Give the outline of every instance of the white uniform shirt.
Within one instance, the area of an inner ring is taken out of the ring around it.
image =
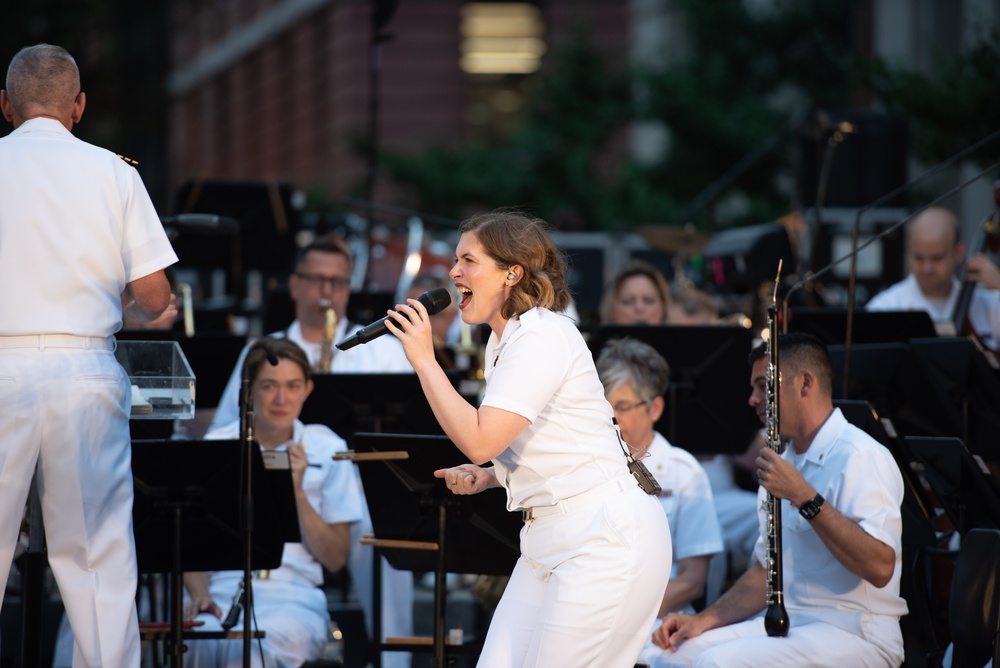
[[[658,497],[668,519],[673,548],[673,560],[671,579],[676,575],[676,562],[681,559],[700,556],[710,556],[724,551],[721,532],[707,475],[695,457],[683,449],[671,445],[659,432],[654,432],[652,442],[647,448],[641,461],[650,471],[657,480],[662,490]]]
[[[413,373],[413,369],[406,357],[401,344],[397,338],[390,333],[379,338],[344,351],[335,349],[331,364],[331,373]],[[244,360],[252,344],[248,344],[242,351],[222,395],[209,429],[217,429],[239,419],[239,392],[241,384],[240,375]],[[277,338],[287,338],[301,347],[308,357],[311,366],[315,366],[321,355],[322,344],[309,342],[303,339],[299,322],[295,320],[286,330],[268,335]],[[361,329],[360,325],[350,324],[344,319],[339,320],[333,340],[336,344]]]
[[[792,447],[787,448],[782,456],[793,463],[810,485],[833,507],[872,536],[895,550],[895,567],[891,580],[885,587],[879,588],[847,570],[833,555],[812,528],[811,524],[786,500],[782,501],[784,597],[793,628],[797,619],[823,621],[855,634],[887,634],[898,639],[900,634],[898,618],[907,613],[906,602],[900,597],[901,549],[903,483],[897,464],[886,449],[860,429],[848,423],[839,409],[835,409],[818,432],[806,453],[797,457]],[[766,493],[762,486],[758,492],[760,536],[755,547],[755,557],[763,566],[765,562],[767,517],[763,509]]]
[[[549,505],[587,491],[607,481],[627,475],[627,465],[612,424],[613,410],[605,398],[592,355],[572,320],[545,309],[535,308],[507,322],[500,341],[493,332],[487,345],[485,377],[487,385],[481,405],[502,409],[525,417],[531,423],[494,461],[497,479],[507,491],[508,510]]]
[[[0,141],[0,336],[48,334],[106,337],[120,329],[122,317],[120,294],[128,283],[158,271],[178,261],[137,171],[113,153],[77,139],[60,122],[45,117],[28,120]],[[46,258],[45,266],[37,266],[38,258]]]
[[[291,440],[274,448],[275,451],[286,451],[289,444],[302,443],[310,463],[319,467],[307,467],[303,476],[303,489],[310,504],[327,524],[360,521],[363,515],[363,500],[352,461],[333,461],[333,454],[347,450],[345,441],[324,425],[305,425],[296,419]],[[271,579],[314,587],[323,585],[323,567],[302,543],[286,543],[283,550],[281,566],[268,574]],[[239,421],[208,433],[205,439],[230,439],[239,438]],[[223,571],[211,573],[212,587],[226,579],[231,579],[234,592],[243,574],[239,571]]]
[[[957,278],[952,278],[952,290],[946,299],[929,299],[923,295],[914,276],[910,274],[906,279],[889,287],[871,299],[864,308],[869,311],[906,311],[921,310],[927,312],[934,321],[951,321],[961,289],[961,284]],[[984,345],[995,350],[1000,344],[1000,296],[977,287],[974,292],[969,308],[969,317],[972,327]]]

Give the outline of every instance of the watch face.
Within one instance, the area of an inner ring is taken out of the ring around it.
[[[800,507],[799,511],[802,516],[809,520],[813,519],[819,512],[824,501],[823,496],[817,495],[816,497],[806,502]]]

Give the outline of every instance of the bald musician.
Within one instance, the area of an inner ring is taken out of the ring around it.
[[[930,207],[912,220],[907,229],[906,250],[910,273],[904,280],[891,286],[871,299],[865,307],[870,311],[892,311],[921,310],[927,312],[935,322],[951,322],[962,285],[954,273],[965,257],[966,249],[960,238],[959,220],[950,210],[940,207]],[[968,316],[973,329],[984,345],[996,350],[1000,341],[1000,296],[983,289],[976,289],[970,303]],[[991,290],[1000,289],[1000,272],[985,255],[978,253],[969,258],[967,279]]]

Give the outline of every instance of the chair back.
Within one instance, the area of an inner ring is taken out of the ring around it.
[[[952,668],[982,668],[995,654],[1000,626],[997,621],[1000,608],[1000,530],[977,528],[969,531],[963,536],[950,590],[949,611],[949,627],[954,649]]]

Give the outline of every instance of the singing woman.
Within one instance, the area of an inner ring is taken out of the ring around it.
[[[399,306],[388,327],[401,341],[441,427],[471,463],[436,472],[455,494],[473,494],[498,485],[506,490],[508,511],[521,512],[526,520],[520,534],[521,555],[493,618],[478,664],[480,668],[552,667],[631,668],[641,650],[666,585],[671,563],[671,544],[666,519],[655,498],[647,495],[630,474],[591,354],[572,320],[560,314],[569,302],[564,259],[549,237],[542,221],[511,211],[494,211],[463,222],[451,276],[461,297],[460,315],[467,324],[487,324],[492,330],[485,359],[486,392],[478,409],[464,401],[435,360],[428,314],[416,299]]]

